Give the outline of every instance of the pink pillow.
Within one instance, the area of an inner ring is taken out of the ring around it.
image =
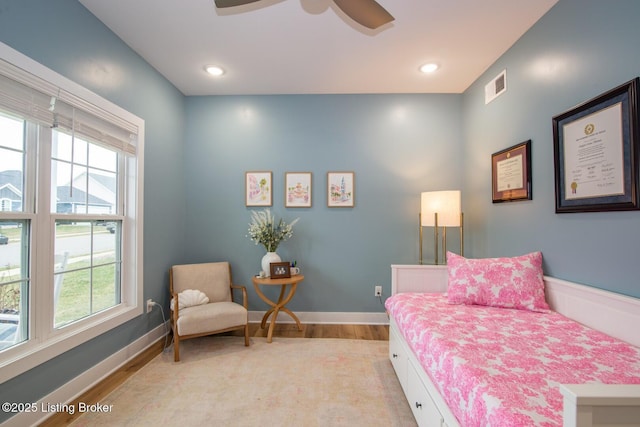
[[[529,254],[511,258],[468,259],[448,251],[447,255],[448,273],[448,303],[453,304],[471,304],[545,312],[550,309],[545,299],[542,264],[542,252],[534,252]]]

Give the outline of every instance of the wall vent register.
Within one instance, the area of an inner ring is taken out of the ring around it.
[[[506,73],[506,69],[501,72],[485,86],[485,104],[489,103],[502,94],[507,91]]]

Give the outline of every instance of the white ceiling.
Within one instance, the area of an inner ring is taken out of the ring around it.
[[[213,0],[78,0],[90,11],[142,57],[186,95],[370,93],[461,93],[543,15],[559,0],[378,0],[396,19],[375,31],[364,28],[343,14],[331,0],[263,0],[251,5],[217,10]],[[222,78],[214,78],[204,73],[204,66],[217,63],[227,71]],[[435,73],[425,76],[417,70],[424,62],[437,62],[441,68]]]

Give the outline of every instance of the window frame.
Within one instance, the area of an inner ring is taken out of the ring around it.
[[[29,246],[29,318],[28,322],[29,339],[0,352],[0,383],[17,376],[61,354],[125,323],[143,314],[144,287],[143,278],[144,120],[118,106],[0,42],[0,58],[9,63],[64,90],[115,117],[137,126],[137,154],[122,156],[124,180],[120,201],[125,207],[121,215],[96,215],[101,218],[122,220],[121,235],[122,264],[121,269],[121,303],[58,329],[54,328],[54,291],[53,287],[54,269],[53,239],[56,218],[71,219],[73,215],[50,213],[51,132],[38,131],[38,149],[47,146],[49,155],[39,154],[40,160],[36,159],[35,147],[26,147],[25,174],[38,181],[25,187],[25,205],[22,212],[0,213],[1,219],[12,218],[30,221]],[[95,216],[80,215],[85,221]],[[44,190],[35,195],[35,187]],[[33,136],[29,134],[25,137],[28,143]],[[48,161],[42,161],[47,156]]]

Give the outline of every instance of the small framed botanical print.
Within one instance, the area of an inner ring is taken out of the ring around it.
[[[312,206],[312,172],[287,172],[285,175],[285,207],[292,208],[307,208]]]
[[[354,207],[355,185],[355,172],[327,172],[327,203],[328,207]]]
[[[272,200],[273,196],[272,189],[272,171],[250,171],[245,173],[245,202],[246,206],[272,206]]]

